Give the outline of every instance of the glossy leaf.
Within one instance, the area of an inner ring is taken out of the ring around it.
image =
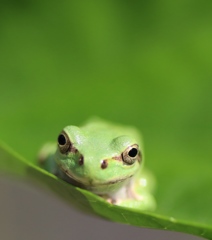
[[[126,224],[143,227],[159,229],[164,229],[188,233],[204,237],[208,239],[212,239],[212,227],[209,221],[208,225],[193,221],[186,221],[187,216],[192,219],[193,215],[189,216],[189,212],[184,211],[185,219],[180,219],[160,213],[154,212],[144,212],[112,205],[92,193],[82,189],[74,187],[64,182],[53,175],[43,170],[27,161],[10,149],[4,144],[2,143],[0,147],[0,171],[14,176],[23,178],[35,184],[39,184],[42,188],[46,188],[52,191],[62,199],[70,204],[74,205],[82,211],[91,214],[105,218],[109,220]],[[196,206],[192,206],[193,202],[190,197],[185,196],[184,203],[191,206],[195,209]],[[198,197],[198,192],[196,192],[194,196]],[[206,218],[206,216],[202,214],[202,219]],[[208,206],[203,206],[210,208],[210,203]],[[178,201],[178,197],[174,200]],[[169,208],[168,204],[166,208]],[[182,191],[186,189],[181,189]]]

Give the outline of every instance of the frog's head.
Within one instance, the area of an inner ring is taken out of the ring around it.
[[[133,175],[137,172],[140,167],[142,158],[142,154],[137,141],[133,138],[127,135],[120,135],[120,133],[112,130],[94,131],[95,130],[90,131],[81,129],[75,126],[68,126],[58,135],[58,147],[56,155],[56,160],[62,171],[75,183],[98,194],[104,194],[110,191],[114,191],[130,180]]]

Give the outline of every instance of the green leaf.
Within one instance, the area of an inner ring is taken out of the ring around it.
[[[180,191],[185,192],[183,201],[184,207],[183,209],[185,218],[178,219],[161,211],[160,214],[157,212],[143,212],[135,210],[112,205],[108,203],[101,198],[85,190],[74,187],[59,179],[55,176],[47,172],[26,160],[2,143],[0,145],[0,171],[4,173],[23,178],[35,184],[39,184],[43,188],[49,189],[52,191],[62,199],[72,205],[74,205],[82,211],[91,214],[105,218],[113,221],[131,225],[150,228],[163,229],[182,232],[204,237],[208,239],[212,239],[212,231],[211,220],[203,224],[199,222],[189,221],[187,219],[195,219],[195,215],[199,218],[207,219],[207,215],[201,209],[211,209],[211,202],[208,202],[208,206],[196,206],[196,201],[192,201],[195,198],[199,199],[199,192],[190,191],[193,193],[192,199],[189,192],[187,192],[192,185],[188,184],[182,185]],[[201,194],[207,196],[208,186],[211,186],[212,182],[210,177],[210,181],[207,183],[202,180],[201,184],[206,184],[205,192],[201,192]],[[167,205],[167,209],[170,209],[171,201],[168,202],[167,199],[160,199],[158,209],[163,209],[163,206],[160,206],[160,203],[164,201]],[[175,195],[175,201],[181,201],[179,194],[175,194],[176,190],[174,187],[170,192],[170,196]],[[188,211],[191,209],[197,210],[198,215]],[[174,181],[171,178],[170,181]]]

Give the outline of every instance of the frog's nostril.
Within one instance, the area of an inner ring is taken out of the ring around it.
[[[101,160],[101,168],[104,169],[108,167],[108,163],[107,160],[103,160],[102,162]]]

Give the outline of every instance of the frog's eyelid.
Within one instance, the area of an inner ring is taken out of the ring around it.
[[[123,162],[129,165],[132,165],[137,159],[140,163],[141,157],[141,153],[140,153],[138,144],[134,144],[130,146],[125,149],[121,155],[122,157]]]
[[[75,148],[69,137],[65,131],[64,130],[59,134],[58,139],[58,145],[59,149],[62,154],[69,154],[67,153],[71,152],[75,154],[79,152],[77,148]]]
[[[59,134],[58,139],[58,145],[59,149],[62,154],[68,153],[68,151],[70,151],[72,144],[68,136],[65,131],[63,131]]]

